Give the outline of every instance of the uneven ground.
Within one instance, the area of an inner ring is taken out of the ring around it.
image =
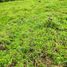
[[[0,3],[0,67],[67,67],[67,0],[24,0],[20,1],[16,1]]]

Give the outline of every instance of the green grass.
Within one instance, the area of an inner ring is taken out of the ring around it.
[[[67,0],[22,0],[20,1],[16,1],[0,3],[0,67],[57,67],[67,67]]]

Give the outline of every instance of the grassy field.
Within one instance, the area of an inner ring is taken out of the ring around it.
[[[16,1],[6,2],[0,3],[0,67],[67,67],[67,0],[22,0],[20,1]]]

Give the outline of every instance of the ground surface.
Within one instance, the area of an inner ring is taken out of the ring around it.
[[[0,3],[0,67],[67,67],[67,0],[24,0],[20,1],[16,1]]]

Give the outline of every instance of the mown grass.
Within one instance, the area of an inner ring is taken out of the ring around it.
[[[57,67],[67,67],[67,0],[23,0],[21,1],[16,1],[0,3],[0,67]]]

